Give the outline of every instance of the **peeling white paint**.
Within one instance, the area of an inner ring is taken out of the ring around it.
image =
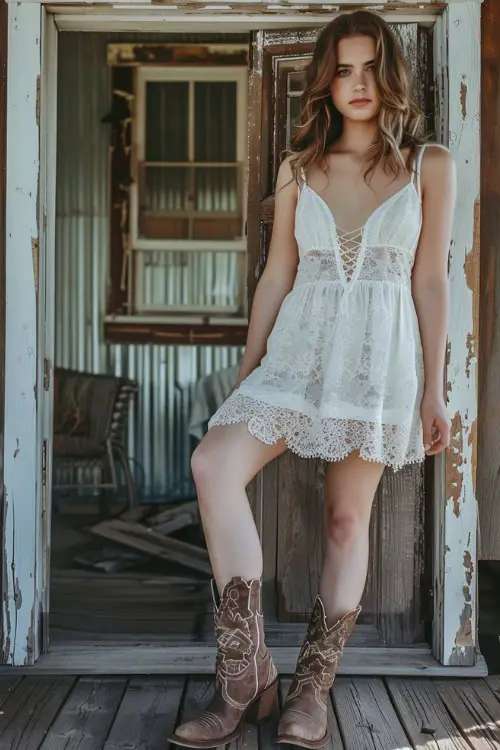
[[[15,4],[8,7],[7,151],[6,214],[6,287],[7,293],[6,316],[4,478],[7,503],[5,529],[5,557],[9,569],[5,581],[7,588],[2,602],[4,622],[10,624],[9,633],[5,627],[4,660],[11,664],[20,665],[30,662],[32,637],[38,594],[36,587],[36,474],[38,462],[36,452],[36,393],[37,313],[32,241],[38,237],[37,194],[39,159],[37,112],[37,83],[40,72],[40,30],[41,8],[34,4]]]
[[[451,312],[450,317],[447,377],[448,385],[448,409],[453,424],[452,441],[445,465],[441,464],[441,493],[437,492],[435,521],[439,526],[436,550],[438,565],[436,572],[436,617],[434,631],[434,651],[443,664],[472,665],[475,659],[477,612],[476,587],[476,554],[477,503],[475,497],[473,476],[474,466],[473,454],[475,447],[472,436],[477,413],[477,360],[469,344],[474,326],[474,307],[473,292],[467,282],[464,267],[473,250],[475,209],[479,196],[480,137],[479,132],[480,97],[480,3],[451,3],[444,16],[447,27],[448,58],[447,62],[448,80],[444,98],[448,108],[448,142],[456,161],[459,187],[452,242],[450,263]]]

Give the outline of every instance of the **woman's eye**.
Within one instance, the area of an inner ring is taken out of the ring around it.
[[[368,65],[367,64],[366,69],[368,71],[373,71],[375,69],[375,65],[373,63]]]
[[[349,72],[348,69],[341,69],[337,71],[337,76],[343,76]]]

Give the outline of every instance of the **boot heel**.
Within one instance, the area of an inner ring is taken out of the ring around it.
[[[266,720],[274,713],[278,689],[278,678],[276,678],[274,682],[269,685],[249,707],[245,717],[248,722],[258,725]]]

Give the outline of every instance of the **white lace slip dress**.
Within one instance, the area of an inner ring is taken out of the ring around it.
[[[425,458],[420,410],[424,381],[423,355],[417,317],[412,297],[410,279],[421,227],[420,169],[424,147],[420,147],[411,181],[375,209],[362,228],[353,232],[341,232],[328,205],[307,183],[303,172],[295,216],[295,235],[299,250],[299,264],[293,288],[284,300],[267,343],[267,351],[260,364],[225,401],[209,421],[209,429],[217,425],[246,422],[250,433],[268,445],[282,438],[293,452],[303,457],[318,457],[328,461],[340,460],[355,449],[365,459],[383,463],[395,470],[409,463],[421,462]]]

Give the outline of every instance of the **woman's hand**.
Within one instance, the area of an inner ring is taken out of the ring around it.
[[[423,428],[423,432],[424,450],[428,456],[436,455],[442,452],[449,446],[450,436],[450,428],[451,424],[447,411],[444,398],[440,393],[424,393],[421,405],[421,416]]]

